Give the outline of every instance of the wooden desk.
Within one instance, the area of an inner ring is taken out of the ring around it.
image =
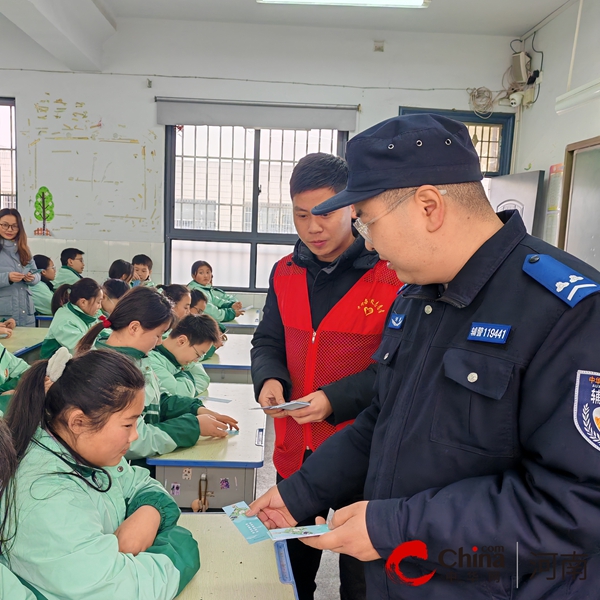
[[[266,425],[266,416],[263,411],[249,409],[256,406],[252,385],[228,384],[210,384],[209,388],[210,396],[232,400],[229,404],[208,400],[204,404],[211,410],[237,418],[240,428],[239,433],[225,438],[201,437],[195,446],[176,450],[167,454],[146,459],[147,463],[156,467],[156,478],[172,494],[179,506],[188,508],[205,490],[209,508],[220,508],[243,499],[250,504],[255,497],[256,469],[264,465],[264,437]]]
[[[30,364],[39,359],[39,350],[43,341],[47,334],[47,330],[43,328],[33,327],[16,327],[13,331],[11,338],[4,338],[0,339],[0,343],[8,349],[12,354],[25,360]]]
[[[219,348],[211,358],[201,362],[210,378],[211,382],[224,383],[251,383],[250,368],[250,354],[252,337],[248,335],[231,335],[223,347]]]
[[[228,329],[228,333],[235,334],[242,334],[253,335],[260,321],[262,310],[253,308],[248,311],[243,315],[230,322],[222,323]]]
[[[189,529],[199,544],[201,569],[175,600],[227,600],[248,599],[271,600],[297,600],[297,593],[285,542],[274,542],[267,540],[253,545],[249,545],[225,514],[193,514],[187,513],[180,516],[179,525]]]

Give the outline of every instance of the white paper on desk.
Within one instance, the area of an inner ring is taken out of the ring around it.
[[[264,407],[261,406],[257,407],[253,407],[249,410],[271,410],[275,409],[290,410],[295,410],[303,408],[310,406],[310,402],[296,401],[292,401],[279,405]]]
[[[229,399],[213,397],[200,397],[202,398],[198,398],[204,402],[207,401],[212,401],[222,403],[229,403],[233,400]]]

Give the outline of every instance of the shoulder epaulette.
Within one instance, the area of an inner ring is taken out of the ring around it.
[[[531,254],[526,257],[522,269],[526,273],[535,280],[571,307],[575,306],[584,298],[600,290],[600,284],[584,276],[563,263],[548,255],[538,254]]]

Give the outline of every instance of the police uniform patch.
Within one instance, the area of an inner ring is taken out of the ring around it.
[[[392,313],[390,319],[388,323],[388,328],[397,330],[401,329],[405,319],[405,314]]]
[[[576,428],[588,443],[593,446],[596,450],[600,451],[600,373],[596,372],[582,371],[578,371],[575,390],[573,415]]]
[[[471,325],[470,332],[467,338],[470,341],[488,342],[498,344],[505,344],[511,329],[510,325],[497,324],[477,322],[473,322]]]

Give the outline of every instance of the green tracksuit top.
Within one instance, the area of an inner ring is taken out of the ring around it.
[[[41,315],[52,316],[51,304],[54,292],[49,288],[47,284],[42,281],[37,284],[29,288],[33,298],[35,313]]]
[[[153,370],[148,356],[142,352],[133,348],[109,346],[104,340],[97,340],[94,347],[114,350],[129,357],[143,373],[146,382],[145,391],[145,403],[144,412],[138,423],[138,439],[132,443],[125,458],[135,460],[169,453],[179,447],[190,447],[196,443],[200,435],[199,423],[196,414],[198,408],[202,405],[201,401],[195,401],[190,397],[170,396],[161,396],[160,385],[157,377]]]
[[[16,357],[0,343],[0,394],[8,390],[15,389],[22,374],[28,369],[30,365],[20,358]],[[12,395],[0,395],[0,411],[6,413],[9,400]]]
[[[74,354],[76,346],[80,340],[97,321],[96,317],[88,315],[76,306],[69,302],[57,310],[51,323],[46,336],[42,344],[39,356],[43,359],[48,359],[62,346],[66,347],[72,355]]]
[[[70,267],[66,266],[61,266],[58,270],[54,281],[54,285],[55,291],[60,285],[67,284],[72,285],[76,283],[81,279],[82,279],[82,275]]]
[[[198,290],[203,292],[207,299],[207,305],[204,312],[212,317],[219,322],[225,322],[235,320],[235,311],[230,307],[236,302],[236,298],[213,286],[204,286],[193,280],[186,286],[190,289]]]
[[[197,543],[188,531],[176,525],[180,513],[178,507],[161,485],[150,477],[147,470],[130,466],[124,458],[117,466],[104,468],[112,480],[108,491],[101,492],[87,484],[94,480],[105,490],[108,486],[108,476],[100,470],[78,465],[65,448],[46,431],[38,429],[15,474],[17,515],[16,534],[6,556],[1,557],[2,562],[50,600],[105,600],[109,598],[133,600],[172,600],[198,571],[199,559]],[[119,552],[117,538],[113,532],[142,505],[153,505],[161,515],[160,527],[153,546],[136,556]],[[13,600],[13,596],[2,594],[2,598]]]
[[[171,352],[166,349],[162,344],[149,353],[149,357],[152,367],[159,380],[160,390],[162,394],[185,396],[196,398],[200,396],[206,396],[210,379],[201,364],[197,362],[192,362],[185,366],[181,366]]]

